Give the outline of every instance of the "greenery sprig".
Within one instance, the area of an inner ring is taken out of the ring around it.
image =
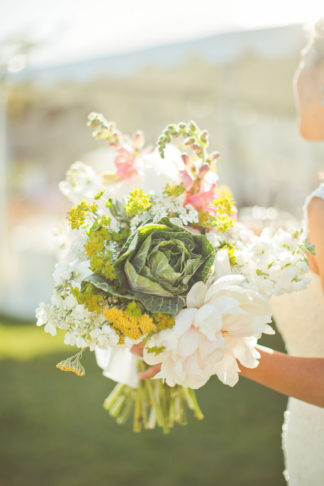
[[[94,138],[103,140],[108,142],[113,145],[120,145],[122,141],[122,134],[118,131],[114,122],[107,121],[102,114],[93,112],[88,115],[88,121],[87,125],[94,130],[92,134]]]
[[[207,148],[209,143],[208,139],[209,135],[207,130],[201,131],[193,120],[188,123],[181,122],[178,124],[170,124],[162,133],[157,142],[158,150],[162,158],[164,158],[166,145],[172,142],[172,140],[181,136],[184,138],[184,145],[195,155],[196,159],[200,159],[202,163],[206,163],[211,166],[219,157],[219,152],[214,152],[208,155]]]

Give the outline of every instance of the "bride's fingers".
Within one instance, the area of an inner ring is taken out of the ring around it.
[[[131,352],[137,356],[143,357],[143,343],[137,343],[139,344],[134,344],[131,348]]]
[[[158,373],[161,369],[161,364],[159,363],[152,366],[146,370],[142,372],[138,373],[138,378],[144,380],[150,378]]]

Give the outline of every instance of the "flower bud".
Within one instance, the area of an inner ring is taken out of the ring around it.
[[[198,179],[203,179],[205,175],[209,172],[210,169],[208,164],[204,164],[200,167],[199,172],[198,176],[200,178]]]
[[[167,130],[171,133],[173,134],[174,133],[178,130],[177,129],[176,125],[172,124],[171,124],[167,126]]]
[[[218,152],[213,152],[209,155],[209,159],[211,162],[215,161],[220,158],[220,153]]]
[[[209,131],[205,130],[201,133],[200,139],[202,143],[206,145],[208,142],[208,132]]]
[[[136,132],[134,136],[134,148],[135,150],[139,150],[143,148],[144,144],[144,136],[143,132],[139,130],[139,131]]]
[[[193,133],[197,131],[198,129],[198,128],[194,121],[190,121],[189,126],[189,130]]]
[[[187,146],[191,146],[195,143],[195,139],[194,137],[190,137],[188,138],[184,141],[184,144]]]
[[[188,154],[182,154],[181,157],[183,161],[184,165],[188,167],[192,165],[191,162],[190,158]]]

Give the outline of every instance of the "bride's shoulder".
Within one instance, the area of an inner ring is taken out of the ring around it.
[[[311,201],[315,198],[324,199],[324,182],[323,182],[312,192],[306,197],[305,204],[304,206],[307,207]]]
[[[308,222],[309,224],[314,218],[318,221],[324,219],[324,183],[322,183],[306,198],[304,206],[304,212],[306,227]]]
[[[322,183],[317,189],[310,194],[306,200],[306,204],[305,204],[309,218],[313,216],[314,217],[323,219],[324,217],[324,183]]]

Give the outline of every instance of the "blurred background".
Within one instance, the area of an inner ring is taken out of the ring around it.
[[[192,120],[210,131],[210,146],[221,153],[219,168],[220,180],[231,187],[242,214],[255,215],[266,221],[290,215],[300,220],[304,197],[318,185],[319,172],[324,170],[324,145],[303,141],[298,134],[291,81],[307,36],[307,27],[323,15],[322,1],[311,0],[298,5],[293,1],[272,0],[271,7],[255,0],[148,1],[56,0],[55,5],[47,0],[12,0],[0,6],[0,314],[0,375],[1,379],[0,424],[0,485],[111,485],[213,485],[283,485],[280,437],[285,398],[244,380],[233,390],[212,382],[198,394],[207,416],[204,421],[172,432],[170,438],[154,432],[133,436],[130,425],[120,428],[101,410],[101,403],[112,386],[95,365],[93,356],[88,356],[87,377],[65,376],[54,368],[65,352],[61,337],[52,338],[33,326],[34,310],[41,300],[49,301],[52,285],[51,276],[55,259],[51,235],[68,207],[57,186],[71,163],[78,159],[90,163],[103,156],[104,144],[93,140],[86,124],[88,112],[97,111],[115,121],[121,131],[131,134],[140,128],[144,130],[148,144],[154,143],[167,123]],[[276,336],[266,343],[282,350],[280,337]],[[246,209],[254,206],[272,208],[267,210]]]

